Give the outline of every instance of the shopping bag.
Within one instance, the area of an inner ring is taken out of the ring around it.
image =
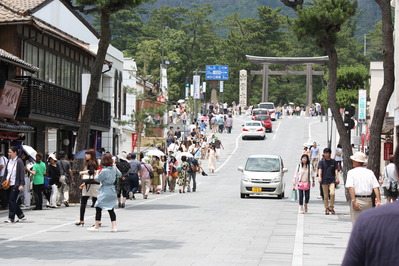
[[[294,188],[291,193],[291,201],[296,201],[298,198],[297,192]]]

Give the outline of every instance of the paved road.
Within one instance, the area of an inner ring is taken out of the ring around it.
[[[338,215],[325,216],[323,212],[324,208],[321,201],[317,199],[318,189],[312,190],[309,213],[302,215],[298,214],[298,203],[290,201],[288,197],[292,188],[291,182],[295,165],[299,160],[303,143],[315,140],[321,143],[321,147],[325,147],[326,124],[317,119],[295,118],[286,118],[273,122],[273,133],[268,134],[266,140],[252,140],[242,141],[239,136],[241,122],[247,118],[237,117],[232,135],[223,134],[219,135],[225,147],[216,172],[206,177],[198,177],[199,184],[196,193],[150,195],[147,201],[138,196],[136,201],[127,201],[127,209],[117,209],[118,233],[111,233],[108,214],[103,213],[103,226],[99,232],[89,232],[85,229],[94,221],[94,208],[87,208],[86,227],[78,227],[73,224],[78,219],[79,205],[39,211],[26,211],[27,221],[15,224],[0,224],[1,264],[99,265],[309,265],[339,265],[343,256],[351,228],[348,206],[344,204],[343,188],[337,191],[338,202],[336,209]],[[243,165],[248,155],[257,153],[269,153],[281,155],[289,172],[285,175],[286,189],[286,197],[280,200],[273,198],[252,198],[240,199],[239,190],[240,174],[237,170],[238,165]],[[6,212],[0,212],[5,219]]]

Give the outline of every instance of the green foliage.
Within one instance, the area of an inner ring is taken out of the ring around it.
[[[379,21],[375,26],[374,24],[374,29],[370,30],[367,34],[367,57],[371,60],[383,60],[383,49],[382,28],[382,21]]]
[[[341,26],[346,22],[355,14],[357,6],[357,1],[353,2],[352,0],[314,0],[309,7],[299,9],[297,13],[298,17],[293,26],[294,31],[299,38],[303,36],[309,36],[315,39],[320,47],[324,41],[333,45],[335,45],[337,41],[337,33],[341,30]]]
[[[369,71],[365,66],[361,65],[356,65],[354,66],[346,66],[338,68],[337,75],[337,90],[336,94],[337,98],[337,103],[339,107],[343,108],[352,104],[358,104],[358,90],[363,89],[368,89],[368,81],[370,77]],[[327,86],[318,94],[317,99],[321,102],[322,106],[328,106],[327,101]],[[328,80],[328,72],[325,76],[325,79]]]

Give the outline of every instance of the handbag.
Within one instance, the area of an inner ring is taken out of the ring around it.
[[[158,168],[157,171],[158,174],[163,174],[163,169],[162,168]]]
[[[178,174],[177,170],[173,167],[172,168],[171,174],[172,178],[177,179],[178,178]]]
[[[146,168],[149,173],[150,179],[153,179],[154,178],[154,174],[153,171],[151,171],[147,168],[145,164],[143,162],[144,167]]]
[[[51,178],[49,177],[44,177],[44,188],[48,187],[50,183]]]
[[[294,188],[291,193],[291,201],[296,201],[298,198],[297,192]]]
[[[298,189],[303,190],[309,190],[310,188],[310,183],[308,182],[299,182],[298,187]]]
[[[1,185],[2,189],[4,190],[8,190],[10,187],[10,179],[7,179],[3,181]]]

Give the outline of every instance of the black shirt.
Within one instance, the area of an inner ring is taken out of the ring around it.
[[[399,261],[399,229],[399,202],[397,201],[386,205],[370,209],[365,211],[360,214],[353,228],[346,252],[342,265],[345,266],[358,265],[398,265]]]
[[[47,169],[50,179],[51,177],[50,184],[50,185],[54,185],[54,184],[58,185],[59,184],[60,174],[60,169],[56,166],[48,165],[48,171]]]
[[[335,170],[338,169],[337,162],[333,159],[328,160],[324,159],[323,159],[319,161],[318,165],[318,169],[322,169],[322,184],[330,184],[335,182]]]

